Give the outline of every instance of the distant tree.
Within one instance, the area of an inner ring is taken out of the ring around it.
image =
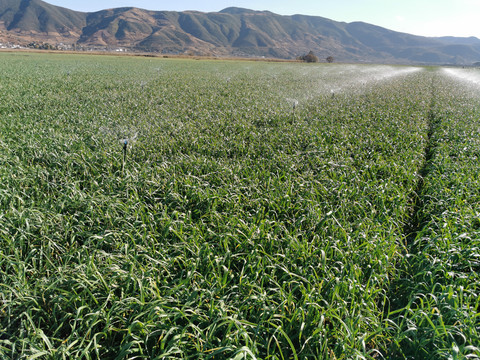
[[[319,58],[312,52],[314,51],[310,51],[308,54],[303,56],[302,59],[304,61],[308,63],[314,63],[319,62]]]
[[[334,57],[332,56],[328,56],[326,59],[327,62],[329,63],[333,63],[334,61]]]

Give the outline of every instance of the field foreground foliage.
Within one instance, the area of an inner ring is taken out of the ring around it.
[[[29,359],[385,359],[456,359],[480,357],[479,281],[480,259],[480,88],[475,70],[373,66],[285,64],[62,55],[0,54],[0,358]]]

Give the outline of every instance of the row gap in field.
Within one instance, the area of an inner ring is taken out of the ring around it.
[[[424,150],[424,161],[417,174],[417,182],[409,200],[411,211],[403,228],[405,247],[403,259],[403,264],[398,268],[402,273],[397,280],[391,284],[388,297],[391,301],[389,311],[388,318],[399,326],[403,317],[402,315],[412,298],[411,292],[413,279],[411,271],[411,261],[420,249],[416,249],[416,241],[419,236],[422,236],[423,230],[428,224],[431,219],[425,218],[423,209],[427,204],[427,200],[424,196],[424,187],[425,179],[429,174],[431,170],[431,162],[437,150],[438,144],[435,135],[441,123],[441,119],[438,115],[436,109],[436,93],[434,80],[432,79],[430,102],[426,113],[427,123],[427,133],[426,142]]]
[[[416,185],[414,190],[411,195],[410,199],[411,213],[404,226],[403,233],[405,237],[407,249],[412,250],[413,243],[422,230],[428,223],[429,219],[424,219],[422,210],[425,205],[425,199],[423,195],[424,180],[428,175],[431,169],[431,161],[436,151],[437,143],[434,138],[434,134],[440,124],[441,120],[437,115],[435,110],[436,106],[435,84],[432,78],[430,101],[427,113],[427,134],[426,143],[424,151],[424,160],[422,165],[418,172]]]

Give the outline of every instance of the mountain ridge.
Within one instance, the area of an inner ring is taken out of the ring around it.
[[[340,22],[317,16],[296,14],[287,16],[276,14],[267,10],[260,11],[231,6],[218,12],[182,11],[184,12],[147,10],[134,7],[123,7],[90,12],[80,12],[49,4],[41,0],[0,0],[0,42],[16,42],[22,44],[33,42],[63,43],[71,46],[87,48],[123,48],[135,51],[147,51],[169,54],[189,53],[198,55],[264,57],[292,59],[312,51],[322,60],[331,55],[338,61],[351,62],[446,64],[468,65],[480,61],[480,39],[473,37],[464,38],[454,37],[425,37],[398,32],[363,22]]]

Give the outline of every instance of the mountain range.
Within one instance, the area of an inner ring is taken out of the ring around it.
[[[231,7],[218,12],[207,13],[194,11],[175,12],[171,11],[152,11],[131,7],[125,7],[86,13],[52,5],[40,0],[0,0],[0,43],[26,44],[36,42],[74,46],[78,48],[121,48],[133,51],[155,52],[167,54],[179,54],[188,53],[198,55],[224,56],[261,57],[292,59],[312,51],[322,60],[331,55],[336,61],[345,62],[397,63],[413,64],[453,64],[468,65],[480,61],[480,39],[473,37],[468,38],[450,37],[424,37],[397,32],[362,22],[340,22],[321,17],[301,15],[284,16],[267,11],[260,11]]]

